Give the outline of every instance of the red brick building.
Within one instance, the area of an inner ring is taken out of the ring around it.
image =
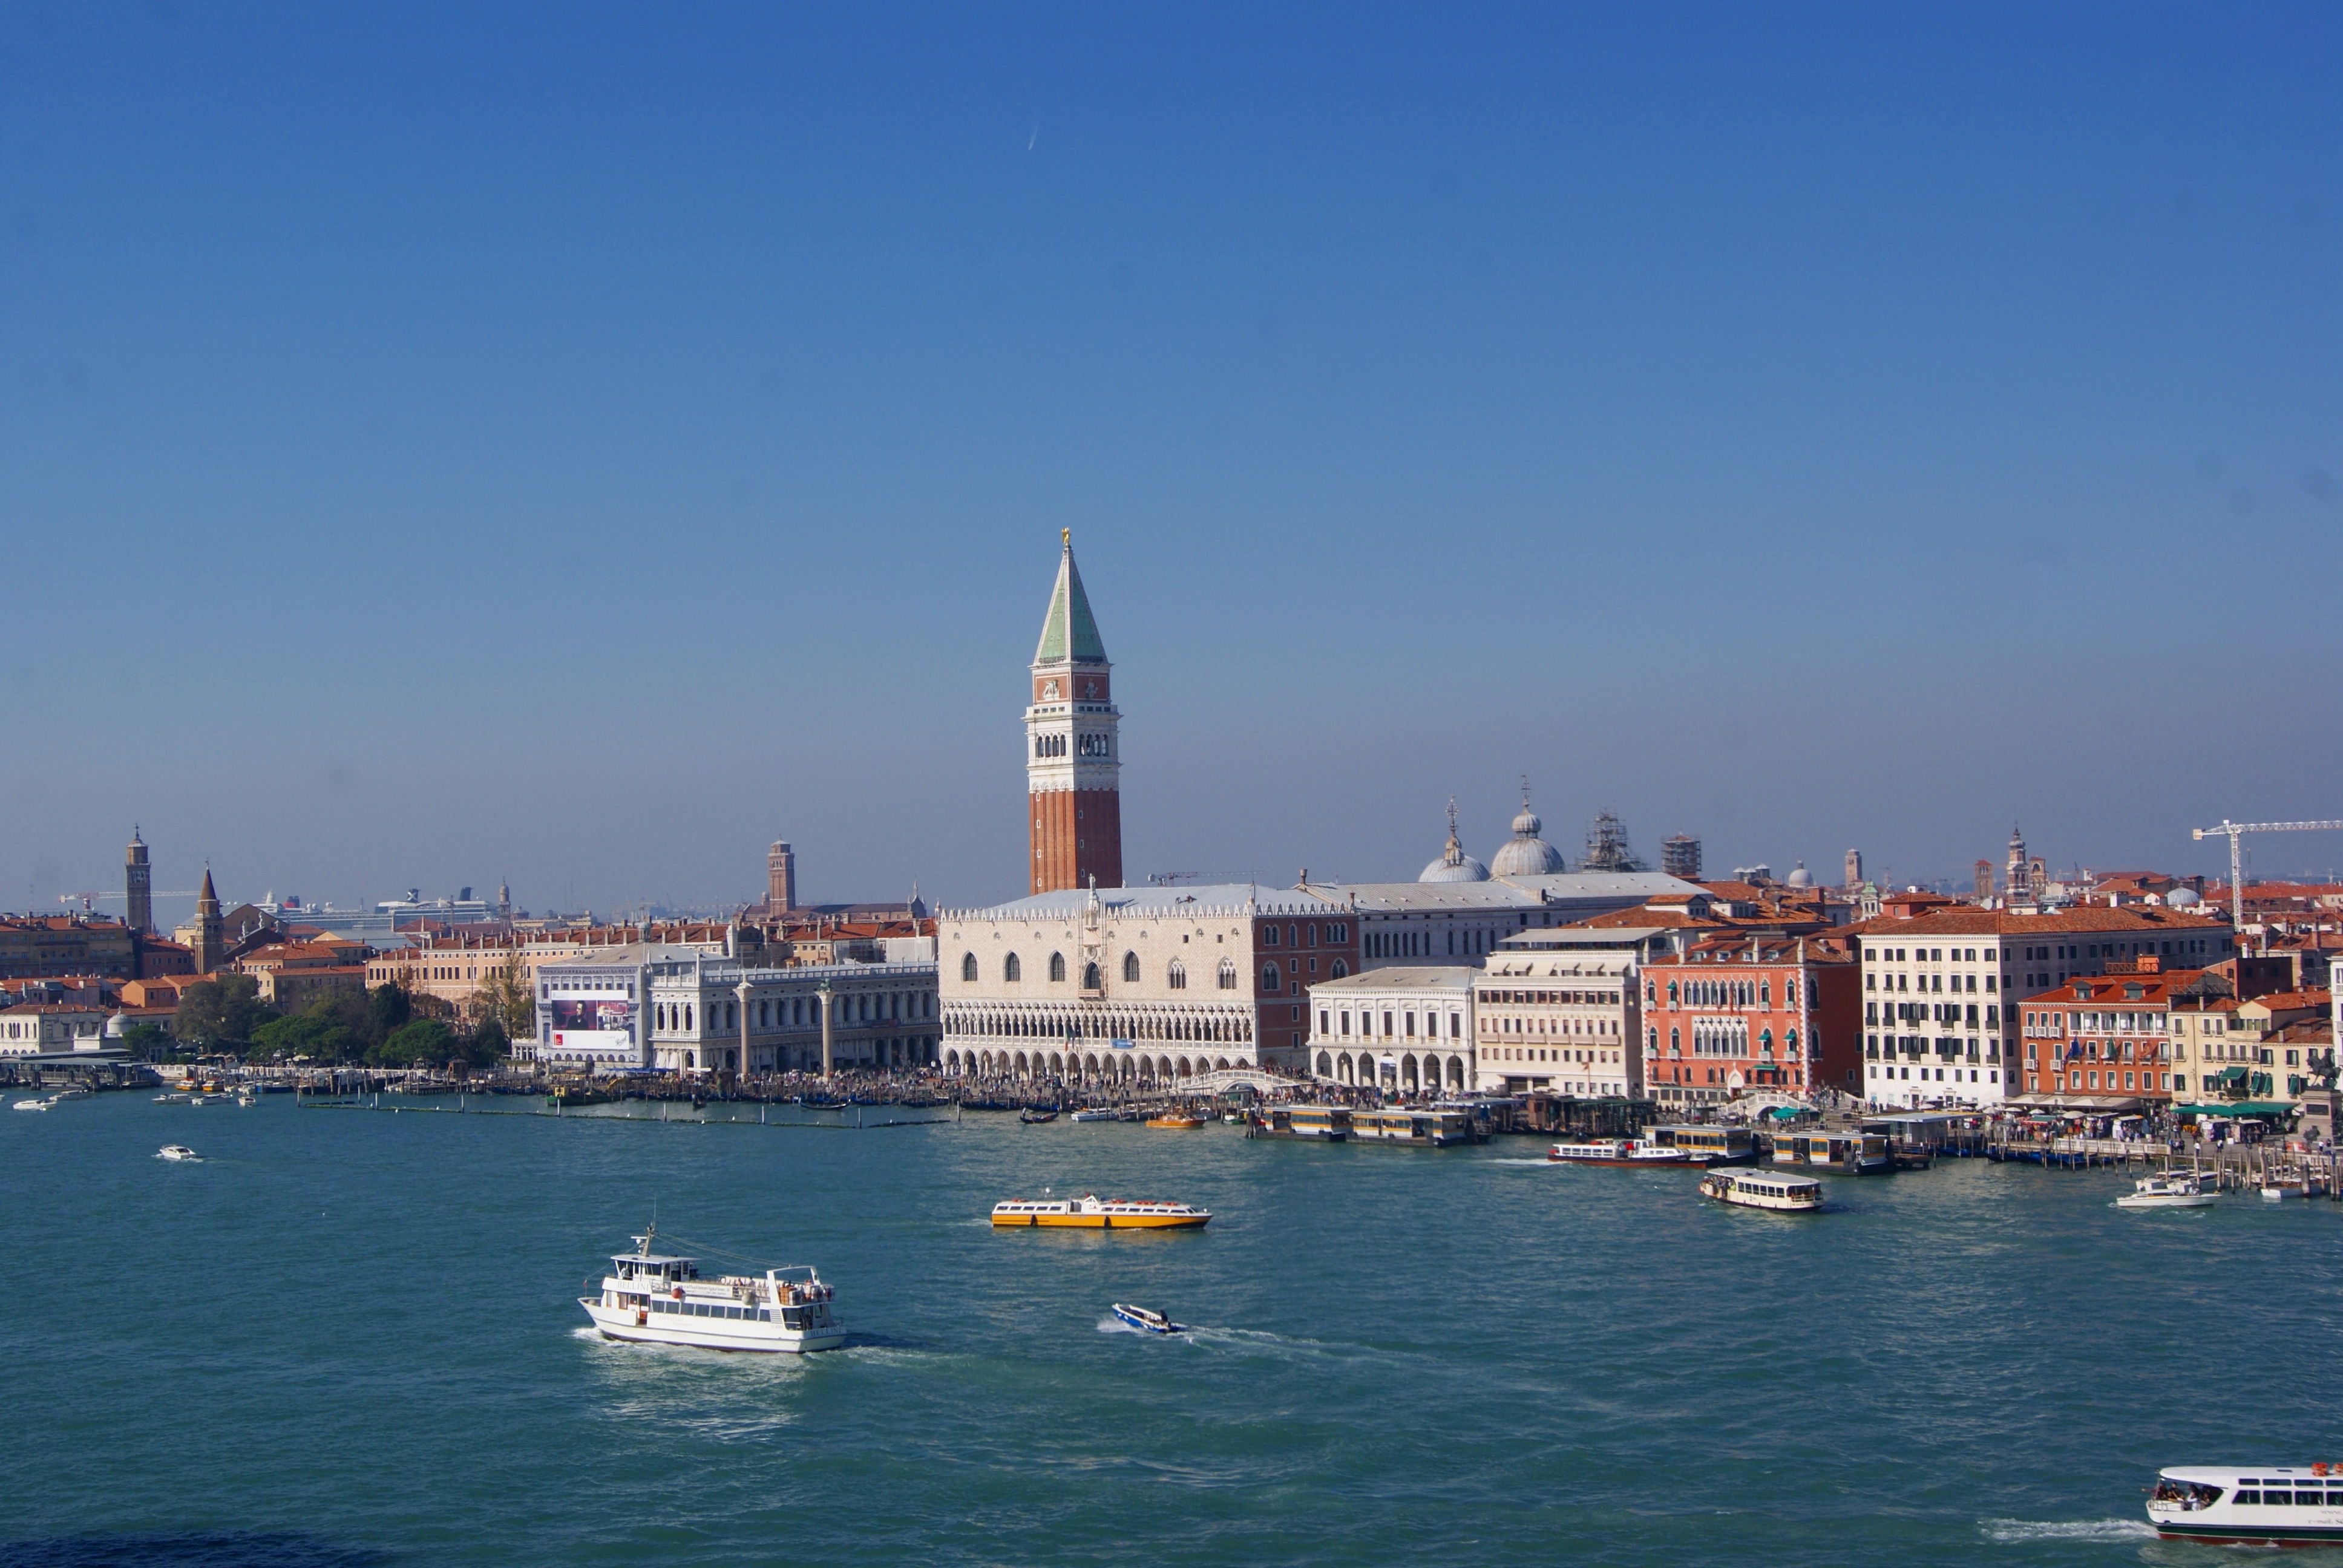
[[[1029,797],[1031,892],[1037,894],[1067,890],[1123,886],[1120,819],[1118,713],[1111,698],[1111,668],[1073,558],[1068,533],[1041,638],[1031,668],[1031,702],[1025,713]]]
[[[1644,969],[1644,1088],[1645,1095],[1667,1104],[1690,1106],[1722,1102],[1741,1093],[1769,1090],[1804,1096],[1825,1088],[1862,1094],[1861,971],[1853,943],[1822,936],[1736,935],[1706,936],[1681,952],[1652,959]]]

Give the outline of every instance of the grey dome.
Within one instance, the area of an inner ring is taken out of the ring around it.
[[[1476,859],[1460,852],[1453,859],[1446,855],[1428,864],[1417,880],[1423,883],[1455,882],[1478,882],[1489,880],[1492,873],[1486,865]]]
[[[2179,908],[2194,907],[2201,902],[2200,896],[2192,889],[2184,886],[2176,888],[2165,896],[2167,907]]]
[[[1564,856],[1539,836],[1542,820],[1525,806],[1513,822],[1513,838],[1499,849],[1491,864],[1491,872],[1498,877],[1535,876],[1562,873],[1568,869]]]
[[[1795,889],[1810,889],[1815,885],[1813,875],[1804,865],[1803,860],[1799,860],[1786,879],[1786,886]]]
[[[1427,865],[1418,878],[1421,883],[1480,882],[1490,879],[1489,867],[1463,852],[1456,828],[1456,811],[1453,797],[1448,809],[1450,830],[1443,855]]]

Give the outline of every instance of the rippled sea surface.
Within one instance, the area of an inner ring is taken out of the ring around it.
[[[2122,1177],[1957,1163],[1930,1172],[1831,1182],[1827,1214],[1774,1217],[1704,1204],[1684,1173],[1547,1168],[1528,1140],[1445,1152],[1247,1142],[1228,1126],[1185,1133],[972,1114],[957,1125],[846,1131],[524,1116],[176,1105],[116,1094],[0,1118],[0,1237],[9,1261],[0,1563],[45,1565],[746,1563],[2234,1563],[2237,1553],[2157,1543],[2143,1523],[2142,1488],[2165,1462],[2343,1458],[2335,1381],[2343,1208],[2230,1200],[2211,1212],[2124,1213]],[[607,1343],[588,1335],[574,1297],[655,1209],[663,1232],[821,1271],[838,1288],[850,1348],[813,1357],[735,1356]],[[994,1233],[990,1204],[1044,1190],[1195,1201],[1218,1216],[1201,1234]],[[1111,1329],[1111,1301],[1155,1305],[1198,1328],[1170,1341]],[[200,1165],[153,1159],[166,1141],[196,1146]]]

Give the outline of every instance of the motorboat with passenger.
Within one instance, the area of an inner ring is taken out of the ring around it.
[[[1174,1322],[1162,1313],[1142,1307],[1122,1303],[1111,1303],[1111,1310],[1114,1315],[1124,1323],[1143,1332],[1157,1334],[1174,1334],[1187,1332],[1187,1325]]]
[[[1085,1228],[1126,1230],[1197,1228],[1210,1222],[1211,1211],[1187,1204],[1159,1201],[1109,1201],[1088,1194],[1076,1200],[1000,1202],[991,1211],[991,1223],[996,1227]]]
[[[52,1109],[55,1102],[53,1099],[31,1098],[15,1101],[10,1109],[21,1111],[46,1111]]]
[[[1161,1130],[1197,1130],[1204,1125],[1201,1118],[1174,1112],[1161,1115],[1148,1119],[1145,1123],[1147,1128]]]
[[[1707,1171],[1698,1186],[1704,1196],[1730,1204],[1777,1211],[1813,1212],[1822,1209],[1822,1183],[1815,1177],[1742,1169],[1723,1169]]]
[[[2211,1544],[2308,1545],[2343,1543],[2343,1462],[2291,1466],[2189,1466],[2161,1469],[2147,1506],[2148,1519],[2163,1538]]]
[[[2134,1191],[2116,1199],[2116,1206],[2127,1209],[2206,1208],[2215,1205],[2220,1197],[2217,1191],[2207,1190],[2207,1184],[2194,1172],[2170,1171],[2137,1180]]]
[[[578,1299],[604,1337],[625,1341],[692,1346],[724,1351],[803,1352],[836,1349],[845,1342],[845,1329],[833,1310],[834,1292],[810,1265],[769,1266],[757,1272],[702,1279],[695,1257],[655,1251],[656,1225],[639,1237],[634,1252],[612,1255],[612,1271],[600,1281],[600,1294]]]
[[[1548,1162],[1605,1166],[1651,1167],[1684,1166],[1692,1163],[1688,1151],[1654,1144],[1639,1139],[1616,1138],[1578,1142],[1561,1142],[1551,1146],[1546,1156]]]
[[[184,1162],[199,1162],[200,1158],[192,1149],[183,1145],[172,1144],[164,1146],[158,1151],[156,1158],[166,1161]]]

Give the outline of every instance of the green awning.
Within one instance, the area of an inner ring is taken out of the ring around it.
[[[1802,1113],[1797,1108],[1784,1106],[1775,1106],[1768,1109],[1766,1115],[1772,1119],[1785,1120],[1793,1119]]]
[[[2183,1105],[2173,1107],[2175,1114],[2217,1117],[2269,1116],[2291,1114],[2295,1108],[2291,1102],[2263,1101],[2242,1101],[2216,1104]]]
[[[2212,1075],[2212,1081],[2218,1084],[2239,1082],[2244,1080],[2248,1070],[2247,1065],[2237,1065],[2223,1070]]]

